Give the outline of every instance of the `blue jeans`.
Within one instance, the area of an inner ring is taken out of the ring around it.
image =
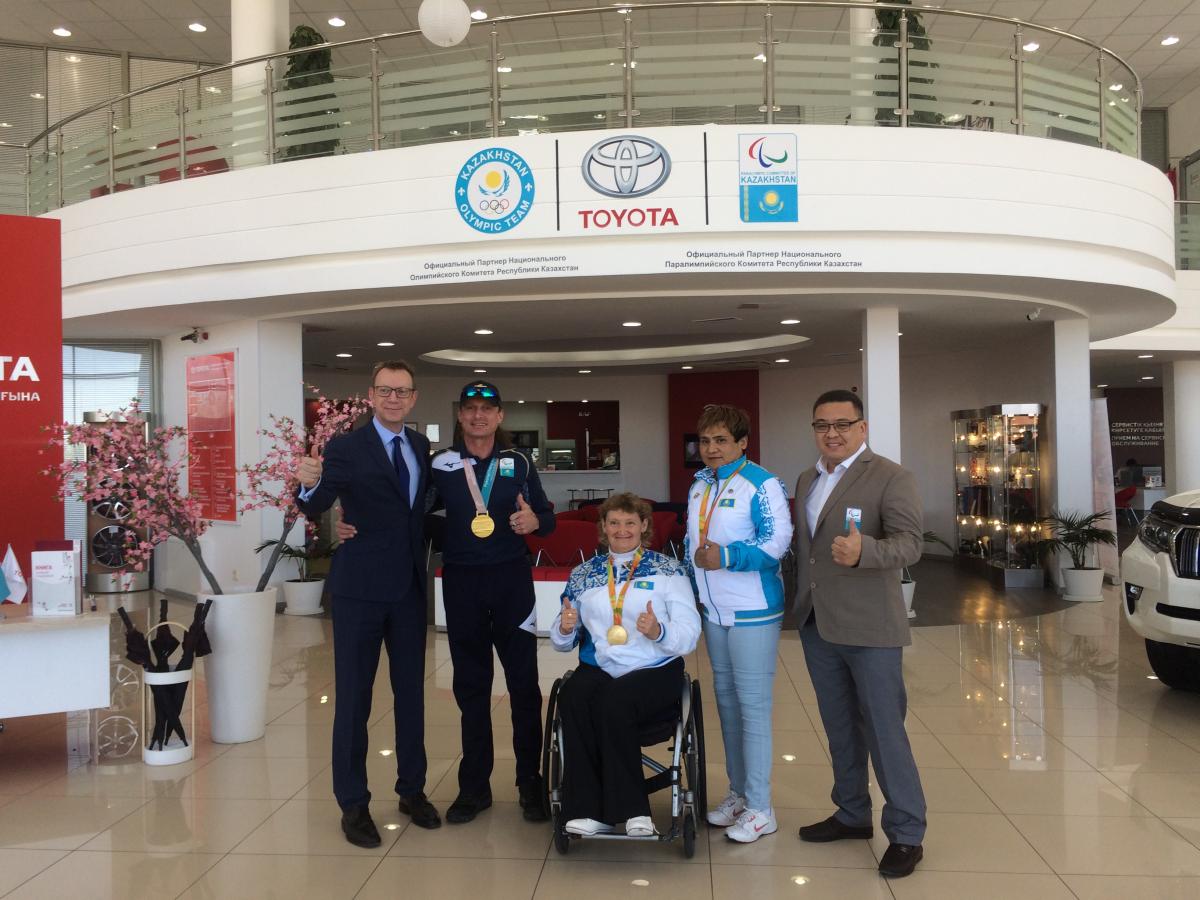
[[[770,810],[770,774],[772,762],[772,696],[781,628],[780,623],[755,626],[724,626],[705,620],[703,624],[706,645],[713,671],[714,693],[721,726],[730,790],[744,798],[749,809]]]

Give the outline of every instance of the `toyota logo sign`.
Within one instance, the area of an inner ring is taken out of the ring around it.
[[[655,141],[641,136],[623,135],[604,139],[591,147],[584,156],[581,168],[584,179],[591,188],[601,194],[617,198],[634,198],[650,194],[666,182],[671,170],[670,156],[664,147]]]

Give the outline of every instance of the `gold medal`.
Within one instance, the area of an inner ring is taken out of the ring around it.
[[[488,514],[484,513],[475,515],[470,525],[471,532],[478,538],[483,539],[492,535],[495,529],[495,524],[493,519]]]
[[[622,625],[614,624],[608,631],[606,635],[607,642],[611,645],[621,645],[627,643],[628,635],[626,630]]]

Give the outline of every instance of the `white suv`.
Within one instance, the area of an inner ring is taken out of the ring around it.
[[[1200,691],[1200,489],[1176,495],[1154,504],[1150,513],[1140,526],[1137,539],[1122,553],[1121,562],[1125,615],[1131,627],[1146,640],[1147,655],[1154,672],[1162,682],[1174,688]]]

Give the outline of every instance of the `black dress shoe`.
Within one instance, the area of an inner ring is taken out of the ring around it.
[[[410,816],[413,824],[419,827],[429,829],[435,829],[440,827],[442,823],[437,811],[423,793],[400,796],[398,807],[400,812]]]
[[[898,878],[910,875],[923,857],[923,849],[921,845],[911,845],[895,843],[891,843],[881,859],[878,868],[881,874],[888,877]]]
[[[474,796],[460,794],[448,809],[446,820],[452,824],[462,824],[472,821],[478,814],[492,805],[492,796],[489,792],[482,795]]]
[[[548,816],[544,805],[545,801],[544,786],[541,776],[535,776],[533,779],[518,785],[519,804],[523,812],[523,818],[530,822],[543,822],[548,821]]]
[[[381,846],[381,837],[371,817],[367,806],[363,805],[349,809],[342,814],[341,826],[348,842],[359,847],[372,848]]]
[[[806,826],[800,827],[799,832],[800,838],[807,842],[830,842],[845,839],[870,839],[873,835],[873,829],[872,825],[860,826],[849,826],[844,824],[833,815],[825,820]]]

